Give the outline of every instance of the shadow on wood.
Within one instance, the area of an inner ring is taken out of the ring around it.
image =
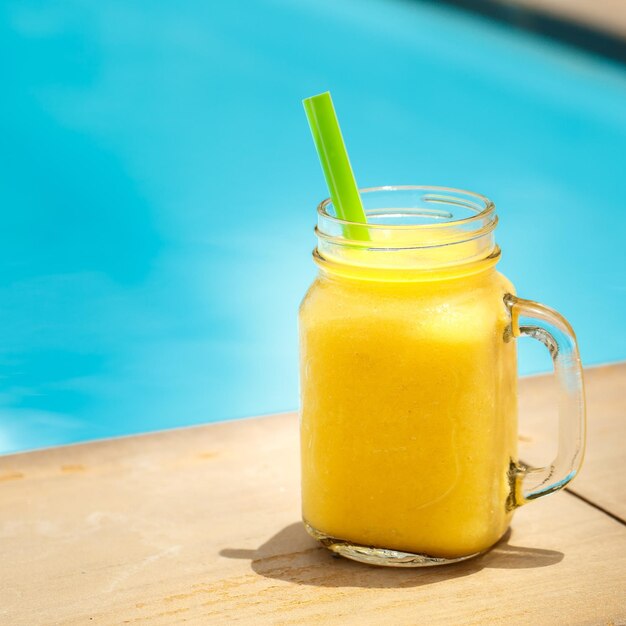
[[[484,555],[458,564],[435,567],[404,569],[369,566],[337,557],[314,541],[305,531],[301,522],[287,525],[256,550],[224,548],[220,552],[221,557],[250,560],[252,569],[259,575],[269,578],[283,580],[303,585],[334,587],[398,588],[407,587],[416,587],[470,575],[484,568],[514,569],[546,567],[560,562],[564,556],[562,552],[511,545],[509,541],[512,534],[510,530],[494,548]]]

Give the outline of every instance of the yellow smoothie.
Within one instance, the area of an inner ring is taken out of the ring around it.
[[[364,545],[450,558],[476,553],[491,546],[506,530],[512,513],[506,503],[510,495],[509,467],[517,459],[516,376],[515,344],[504,339],[509,318],[502,298],[513,287],[492,265],[465,275],[443,272],[422,279],[386,268],[383,281],[364,267],[344,274],[324,267],[303,301],[300,312],[301,382],[301,442],[303,517],[310,526],[332,537]]]

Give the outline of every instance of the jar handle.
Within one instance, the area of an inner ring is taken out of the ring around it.
[[[575,477],[581,466],[584,457],[586,424],[585,415],[585,402],[582,369],[575,334],[566,319],[554,310],[541,304],[506,294],[504,301],[511,315],[510,337],[529,336],[539,341],[547,347],[551,355],[558,387],[559,401],[558,452],[552,464],[538,468],[517,464],[513,471],[513,483],[515,487],[513,495],[513,505],[518,506],[563,488]]]

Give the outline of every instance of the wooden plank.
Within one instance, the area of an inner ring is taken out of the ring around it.
[[[502,4],[538,10],[553,16],[591,26],[597,29],[606,31],[620,37],[626,37],[626,3],[622,0],[499,0]]]
[[[571,484],[570,490],[626,521],[626,484],[623,478],[626,461],[624,455],[624,442],[626,438],[626,363],[621,363],[585,369],[588,424],[587,451],[581,473]],[[551,376],[537,376],[521,379],[520,384],[520,455],[528,464],[545,465],[554,458],[556,450],[557,409],[556,386]]]
[[[556,624],[616,624],[626,620],[623,592],[626,579],[626,527],[566,492],[521,508],[516,515],[510,539],[483,557],[463,564],[427,570],[385,570],[336,559],[309,539],[299,523],[297,416],[287,414],[48,450],[0,458],[0,622],[14,626],[40,624],[198,623],[249,624]]]

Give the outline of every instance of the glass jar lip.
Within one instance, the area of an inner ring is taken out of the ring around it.
[[[477,206],[470,201],[462,202],[456,202],[477,212],[473,215],[459,219],[449,220],[432,224],[388,224],[366,223],[365,228],[376,230],[394,230],[407,231],[419,229],[421,231],[429,229],[438,229],[470,224],[475,221],[479,221],[488,218],[494,219],[495,203],[485,196],[481,194],[457,188],[441,186],[419,185],[387,185],[385,186],[371,187],[358,189],[360,194],[376,192],[399,191],[419,191],[439,193],[451,193],[477,200],[481,206]],[[318,215],[323,219],[342,226],[358,226],[363,227],[362,223],[342,219],[330,214],[327,209],[332,203],[332,198],[326,198],[317,207]],[[439,201],[444,202],[441,198]]]

